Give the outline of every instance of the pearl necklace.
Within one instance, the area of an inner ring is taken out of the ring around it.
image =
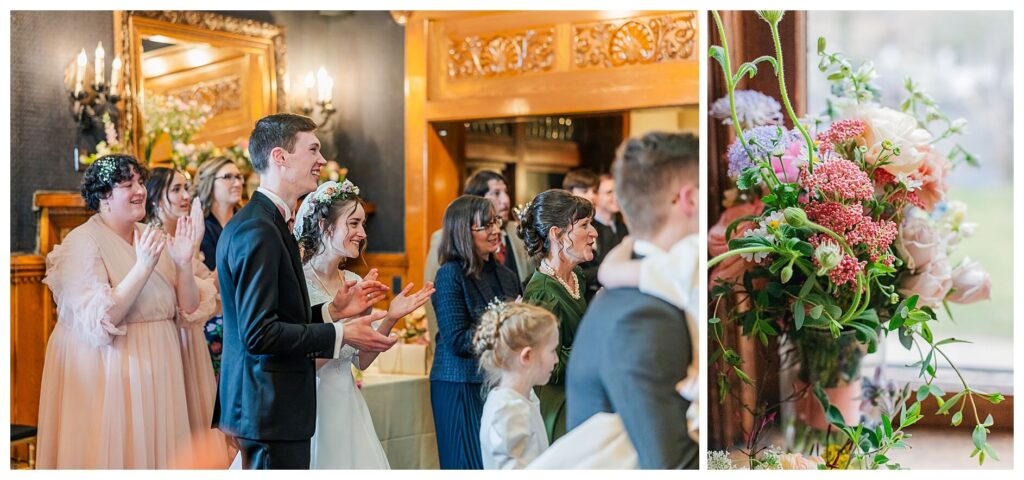
[[[575,274],[571,272],[571,276],[573,281],[573,287],[571,287],[563,280],[557,276],[553,268],[544,260],[542,260],[538,270],[543,274],[550,276],[563,286],[572,299],[577,300],[581,298],[578,279]]]

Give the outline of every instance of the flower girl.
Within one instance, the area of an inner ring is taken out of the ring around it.
[[[481,451],[485,469],[523,469],[549,446],[538,398],[533,391],[534,386],[546,384],[558,359],[556,351],[559,344],[557,319],[545,309],[533,305],[518,303],[504,303],[495,301],[486,311],[474,336],[474,347],[479,357],[480,367],[485,373],[485,385],[493,388],[488,394],[483,410],[480,433]]]

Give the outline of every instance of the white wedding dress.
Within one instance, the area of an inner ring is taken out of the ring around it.
[[[358,350],[347,345],[342,347],[339,357],[331,360],[317,371],[317,408],[316,429],[311,442],[311,469],[390,469],[389,464],[382,446],[375,431],[367,405],[361,393],[355,384],[351,366],[358,363]],[[314,305],[332,301],[335,292],[326,292],[310,266],[306,264],[304,271],[311,304]],[[345,280],[361,280],[360,276],[344,270]]]

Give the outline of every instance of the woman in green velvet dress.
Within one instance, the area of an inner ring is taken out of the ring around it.
[[[536,388],[549,441],[553,442],[566,432],[565,392],[565,369],[577,330],[586,309],[584,294],[587,286],[579,264],[593,259],[593,247],[598,234],[591,224],[594,211],[592,204],[587,200],[560,189],[551,189],[540,194],[520,212],[521,221],[518,232],[531,256],[540,259],[540,265],[524,289],[523,301],[547,309],[559,319],[560,344],[558,350],[559,362],[556,366],[547,385]]]

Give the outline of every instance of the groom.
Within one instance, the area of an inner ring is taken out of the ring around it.
[[[288,226],[299,197],[316,189],[320,170],[325,164],[315,132],[316,124],[307,117],[290,114],[274,114],[258,120],[248,143],[253,167],[261,177],[261,185],[247,205],[236,214],[223,231],[218,244],[216,258],[223,307],[224,335],[221,374],[212,425],[238,441],[244,469],[305,469],[309,467],[310,440],[314,432],[316,413],[316,383],[314,358],[337,358],[343,343],[364,351],[384,351],[391,347],[397,338],[382,336],[369,324],[381,315],[367,315],[345,323],[332,323],[337,319],[358,316],[383,295],[384,286],[377,282],[347,283],[332,302],[310,307],[298,246]]]
[[[688,436],[686,414],[689,404],[675,389],[685,377],[692,358],[690,336],[683,312],[673,305],[633,288],[617,288],[597,294],[587,310],[576,335],[567,370],[567,425],[571,430],[598,412],[618,413],[638,456],[639,466],[646,469],[698,468],[698,445]],[[653,132],[642,137],[627,140],[620,149],[613,167],[616,194],[634,240],[634,258],[669,251],[674,244],[698,229],[699,198],[698,187],[698,142],[694,136]]]

